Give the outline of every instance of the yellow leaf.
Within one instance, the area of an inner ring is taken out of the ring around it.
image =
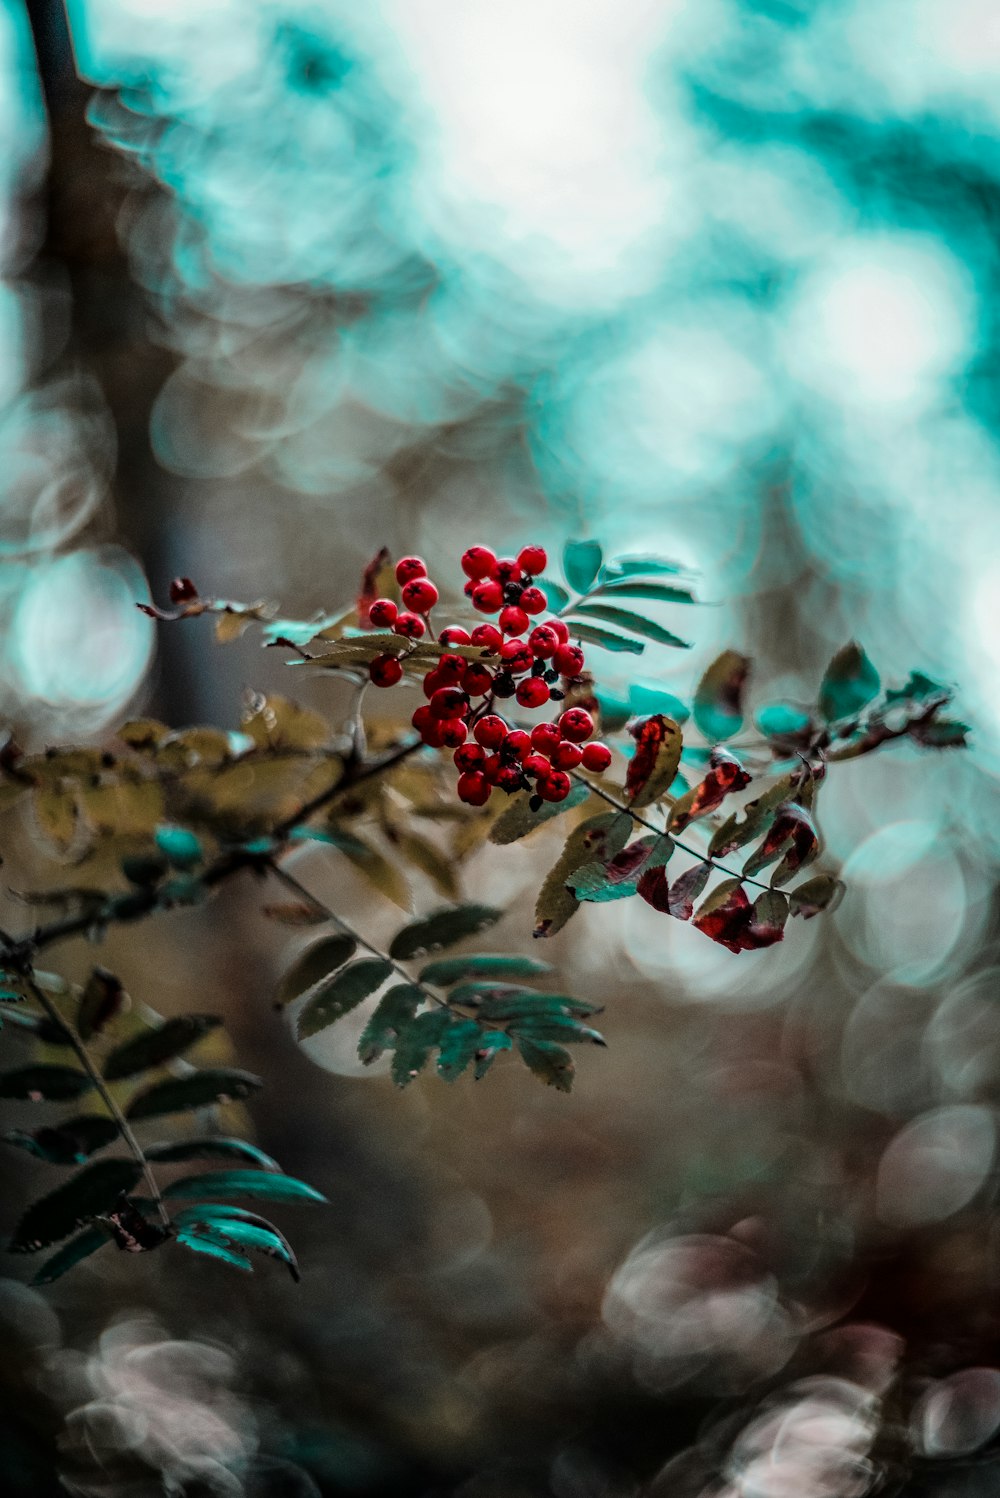
[[[75,791],[62,791],[46,787],[35,789],[32,799],[32,807],[36,823],[43,836],[61,852],[65,852],[73,842],[77,831],[78,819]]]

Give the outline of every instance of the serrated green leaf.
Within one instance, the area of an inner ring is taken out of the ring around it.
[[[553,818],[582,804],[591,794],[590,786],[575,782],[566,798],[560,802],[543,802],[537,811],[533,811],[530,803],[533,798],[527,793],[521,793],[511,798],[510,803],[494,823],[488,838],[494,844],[507,845],[524,837]]]
[[[601,575],[601,582],[611,582],[630,577],[654,577],[660,575],[669,576],[682,574],[689,570],[675,562],[654,556],[628,555],[611,559],[604,565]]]
[[[521,1017],[511,1028],[515,1038],[526,1037],[532,1040],[562,1041],[569,1043],[586,1041],[604,1047],[607,1043],[599,1032],[583,1025],[570,1015],[538,1014]]]
[[[693,604],[697,601],[690,589],[664,584],[626,578],[603,585],[599,591],[604,596],[616,598],[621,597],[634,597],[675,604]]]
[[[443,1033],[440,1042],[440,1052],[437,1064],[438,1073],[447,1082],[455,1081],[469,1065],[480,1046],[484,1034],[476,1020],[453,1019]]]
[[[382,997],[360,1036],[358,1047],[358,1058],[366,1065],[371,1064],[393,1045],[397,1036],[403,1032],[413,1019],[425,997],[418,986],[407,984],[397,984],[388,990]]]
[[[248,1258],[231,1247],[224,1235],[209,1228],[200,1228],[193,1226],[179,1230],[176,1237],[177,1243],[193,1251],[212,1257],[244,1272],[252,1273],[253,1266]]]
[[[201,1038],[222,1023],[219,1016],[197,1014],[172,1017],[160,1026],[138,1035],[113,1049],[107,1057],[103,1067],[103,1074],[106,1080],[117,1081],[158,1066],[184,1053]]]
[[[846,887],[842,881],[829,874],[820,874],[807,881],[787,893],[791,914],[809,919],[822,911],[834,911],[842,900]]]
[[[576,620],[582,615],[586,618],[595,618],[663,645],[687,649],[691,648],[690,644],[658,624],[632,611],[606,604],[592,603],[581,603],[572,610],[574,622],[570,623],[571,631],[576,629]]]
[[[86,1166],[58,1188],[29,1207],[19,1222],[9,1246],[12,1252],[33,1253],[59,1241],[90,1222],[97,1216],[113,1210],[120,1195],[131,1190],[142,1174],[139,1165],[132,1159],[116,1158],[98,1161]]]
[[[322,980],[307,1000],[297,1018],[297,1036],[301,1041],[322,1031],[352,1010],[379,987],[392,973],[390,962],[380,958],[365,958],[352,963],[327,979]]]
[[[503,917],[504,911],[493,907],[472,903],[439,910],[410,924],[396,934],[389,947],[389,954],[394,960],[403,961],[442,949],[494,925]]]
[[[516,979],[552,972],[552,965],[534,958],[517,954],[475,954],[469,956],[440,959],[427,965],[419,974],[419,982],[445,988],[464,979]]]
[[[182,1078],[172,1078],[155,1084],[133,1097],[126,1110],[126,1116],[133,1120],[158,1116],[205,1107],[216,1103],[243,1100],[263,1086],[262,1079],[250,1073],[232,1068],[205,1068]]]
[[[13,1130],[3,1136],[5,1141],[53,1164],[80,1164],[91,1155],[117,1138],[119,1131],[117,1123],[110,1116],[94,1114],[70,1119],[54,1127],[44,1127],[32,1132]]]
[[[357,945],[353,937],[338,933],[323,937],[312,943],[301,951],[279,983],[276,1002],[279,1007],[285,1006],[327,976],[343,966],[354,954]]]
[[[234,1158],[249,1161],[267,1171],[280,1172],[280,1167],[276,1161],[256,1146],[242,1139],[219,1136],[207,1136],[189,1139],[161,1142],[146,1146],[145,1153],[148,1160],[163,1163],[187,1162],[193,1160],[223,1158]]]
[[[601,566],[603,558],[602,548],[598,542],[591,540],[571,540],[566,543],[563,553],[563,568],[570,586],[578,593],[585,593],[594,581]]]
[[[297,1261],[291,1246],[281,1232],[267,1220],[239,1209],[213,1205],[184,1213],[185,1230],[208,1235],[232,1247],[260,1252],[285,1264],[296,1282],[300,1279]],[[199,1213],[196,1222],[187,1220]]]
[[[728,649],[717,657],[704,673],[696,689],[694,700],[694,718],[698,727],[710,742],[715,743],[730,737],[739,730],[743,721],[743,692],[749,669],[750,661],[738,652]]]
[[[569,875],[583,864],[597,860],[607,861],[623,848],[633,828],[632,816],[626,812],[607,812],[591,818],[579,825],[570,835],[558,860],[544,880],[536,903],[534,937],[548,937],[560,930],[577,910],[579,903],[567,886]]]
[[[819,689],[819,708],[826,721],[831,722],[854,717],[878,695],[881,683],[878,673],[860,645],[855,642],[851,642],[836,653],[827,668]]]
[[[281,1202],[308,1201],[324,1203],[327,1199],[317,1190],[303,1181],[282,1174],[263,1171],[235,1169],[230,1171],[212,1172],[181,1178],[170,1183],[162,1193],[165,1199],[176,1200],[218,1197],[224,1199],[244,1197]]]
[[[566,1093],[571,1091],[575,1068],[572,1058],[564,1048],[553,1041],[532,1039],[518,1034],[516,1041],[518,1051],[531,1072],[544,1083]]]
[[[669,862],[674,850],[673,840],[667,835],[648,834],[629,845],[622,852],[621,857],[625,857],[636,845],[645,849],[645,856],[626,877],[613,879],[614,860],[609,863],[595,862],[583,865],[572,874],[567,882],[579,901],[590,903],[604,903],[636,895],[639,877],[651,869],[663,867]]]
[[[83,1260],[111,1241],[109,1236],[101,1227],[90,1227],[77,1235],[43,1263],[31,1280],[32,1286],[41,1286],[55,1281]]]
[[[512,988],[505,991],[494,991],[483,996],[478,1011],[479,1018],[493,1022],[502,1022],[532,1016],[569,1016],[576,1015],[589,1016],[603,1011],[603,1005],[564,994],[552,994],[530,989]]]
[[[0,1073],[0,1098],[23,1099],[34,1101],[68,1101],[80,1097],[92,1087],[92,1082],[86,1074],[74,1068],[58,1065],[35,1065]]]
[[[451,1019],[445,1009],[435,1009],[422,1012],[401,1031],[395,1044],[391,1070],[392,1078],[397,1086],[404,1087],[417,1076],[426,1064],[432,1051],[438,1044]]]
[[[506,1031],[495,1030],[483,1032],[480,1047],[476,1054],[474,1076],[476,1080],[482,1080],[490,1069],[499,1052],[512,1049],[512,1041],[510,1036]]]
[[[535,580],[535,585],[541,588],[546,597],[550,612],[559,613],[570,602],[570,594],[561,584],[548,577],[542,577]]]
[[[618,635],[610,631],[574,618],[571,625],[571,637],[602,648],[614,653],[643,654],[645,647],[642,642],[633,638]]]

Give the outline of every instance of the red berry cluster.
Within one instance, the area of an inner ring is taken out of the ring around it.
[[[532,625],[532,619],[548,610],[546,595],[532,581],[547,565],[546,553],[540,546],[525,546],[515,558],[498,558],[490,549],[477,545],[464,552],[460,563],[468,581],[464,590],[478,612],[498,615],[497,624],[483,623],[470,630],[450,625],[438,635],[440,645],[480,647],[483,660],[470,663],[457,653],[444,653],[424,678],[423,689],[428,701],[414,712],[412,722],[426,745],[454,749],[458,798],[471,805],[485,805],[494,787],[510,794],[525,789],[545,801],[562,801],[572,786],[567,771],[580,767],[601,774],[611,762],[611,752],[603,743],[584,743],[594,731],[593,718],[583,707],[573,707],[529,731],[513,727],[492,710],[495,700],[513,698],[519,706],[530,711],[564,699],[566,686],[581,677],[585,660],[582,648],[571,643],[568,627],[558,618]],[[369,606],[368,621],[408,639],[420,639],[427,629],[427,617],[440,596],[420,558],[406,557],[395,566],[405,613],[390,599],[378,598]],[[385,653],[372,661],[369,670],[374,685],[386,687],[399,683],[404,670],[397,656]]]

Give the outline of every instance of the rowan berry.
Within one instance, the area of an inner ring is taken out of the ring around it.
[[[423,636],[427,627],[424,620],[419,614],[404,612],[398,615],[392,627],[394,633],[406,638],[417,639]]]
[[[429,706],[425,704],[417,708],[414,712],[411,718],[411,722],[414,728],[422,734],[425,728],[434,721]]]
[[[443,679],[436,668],[427,672],[422,681],[422,689],[424,694],[428,699],[432,697],[435,691],[445,686],[450,684]]]
[[[440,657],[434,672],[440,679],[440,685],[449,686],[458,684],[462,679],[465,673],[467,664],[461,656],[446,653]]]
[[[547,555],[544,549],[537,545],[527,545],[518,554],[517,561],[523,572],[532,576],[536,576],[543,572],[547,565]]]
[[[378,598],[371,604],[368,614],[368,620],[374,627],[387,628],[393,626],[398,614],[397,605],[392,600],[384,598]]]
[[[474,546],[467,549],[462,556],[460,563],[463,571],[469,579],[476,581],[491,576],[497,563],[496,554],[488,548],[481,546]]]
[[[500,583],[492,579],[486,579],[475,584],[472,590],[471,595],[473,605],[478,611],[486,613],[495,613],[503,606],[503,589]]]
[[[561,771],[573,769],[580,765],[583,758],[583,751],[580,746],[567,740],[563,740],[553,750],[551,757],[551,763],[554,768]]]
[[[198,589],[194,582],[186,577],[179,577],[172,580],[169,587],[169,595],[170,601],[176,604],[190,602],[198,598]]]
[[[558,727],[563,737],[575,743],[581,742],[590,736],[594,728],[593,718],[589,712],[582,708],[576,707],[568,710],[562,714],[558,721]]]
[[[390,687],[396,685],[401,679],[403,675],[403,668],[399,660],[394,656],[385,654],[374,658],[369,665],[369,676],[374,685],[381,687]]]
[[[456,686],[444,686],[436,689],[430,700],[430,708],[433,717],[437,719],[450,719],[463,717],[468,707],[468,700],[460,688]]]
[[[457,769],[461,772],[480,770],[486,758],[485,752],[479,744],[466,742],[456,749],[453,758]]]
[[[485,666],[477,663],[473,663],[466,666],[461,679],[461,683],[464,690],[469,696],[476,697],[484,696],[490,689],[494,680],[492,672]]]
[[[504,765],[499,753],[495,752],[486,757],[482,767],[482,772],[488,781],[492,784],[496,784],[497,778]]]
[[[439,730],[442,747],[457,749],[465,743],[468,732],[467,724],[460,718],[455,717],[442,721]]]
[[[501,585],[520,582],[522,578],[522,571],[516,560],[509,558],[501,558],[495,564],[490,574]]]
[[[564,644],[568,642],[570,638],[570,632],[568,626],[560,619],[552,619],[549,623],[559,636],[560,642]]]
[[[539,753],[535,752],[525,756],[522,761],[522,769],[525,774],[533,778],[548,775],[551,770],[549,760]]]
[[[497,788],[511,795],[522,788],[522,776],[520,770],[511,765],[502,765],[497,774],[495,780]]]
[[[562,740],[562,735],[556,723],[547,722],[536,725],[531,731],[530,738],[533,750],[540,754],[550,756],[553,750]]]
[[[457,784],[457,794],[460,800],[467,804],[478,806],[484,805],[488,801],[492,789],[484,775],[475,771],[460,774]]]
[[[530,734],[524,730],[514,729],[508,733],[502,747],[502,753],[507,760],[522,757],[530,748]]]
[[[465,645],[470,644],[470,633],[460,626],[448,626],[438,635],[439,643],[446,646],[455,645]]]
[[[397,563],[395,569],[395,574],[397,582],[402,585],[419,578],[425,578],[427,574],[427,569],[423,560],[415,556],[401,558]]]
[[[474,726],[473,733],[476,741],[485,748],[493,750],[498,749],[505,739],[509,731],[507,723],[498,715],[491,714],[483,717]]]
[[[532,586],[523,589],[519,601],[520,607],[528,614],[533,616],[544,612],[548,606],[546,597],[542,590]]]
[[[585,659],[583,650],[579,647],[564,643],[557,648],[552,658],[553,667],[561,676],[572,678],[578,676],[583,669]]]
[[[500,649],[500,656],[506,670],[514,675],[523,674],[529,670],[533,663],[532,653],[528,645],[520,639],[514,639],[505,642]]]
[[[472,631],[470,639],[471,644],[493,652],[499,651],[503,642],[502,632],[495,626],[490,624],[482,624],[475,627]]]
[[[529,645],[534,655],[540,659],[552,657],[560,647],[557,634],[551,626],[542,624],[535,627],[531,632],[528,638]]]
[[[403,586],[402,591],[402,600],[406,607],[419,614],[427,614],[438,601],[439,595],[438,590],[434,584],[424,577],[414,579]]]
[[[603,743],[595,741],[584,746],[582,752],[582,760],[583,768],[593,773],[603,773],[609,766],[612,760],[612,754],[610,748]]]
[[[421,736],[423,743],[431,747],[440,748],[444,746],[443,730],[444,724],[440,721],[436,721],[432,719],[421,732]]]
[[[541,678],[532,676],[525,679],[518,685],[515,695],[519,704],[526,708],[535,709],[543,705],[549,700],[550,690],[548,686]]]
[[[523,609],[516,605],[507,605],[500,613],[498,622],[502,631],[509,636],[520,636],[529,627],[529,618]]]
[[[571,782],[568,775],[559,771],[553,771],[538,780],[538,792],[545,801],[557,802],[566,798],[571,788]]]

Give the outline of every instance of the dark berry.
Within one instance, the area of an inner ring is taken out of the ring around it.
[[[397,657],[390,655],[380,655],[371,661],[369,667],[369,676],[374,685],[381,687],[390,687],[396,685],[403,677],[403,668]]]
[[[502,585],[522,581],[522,572],[517,562],[511,558],[501,558],[496,563],[490,575]]]
[[[515,605],[509,605],[503,608],[499,616],[499,624],[502,631],[509,636],[519,636],[528,628],[529,622],[528,615],[519,607]]]
[[[427,614],[438,601],[439,595],[436,586],[426,578],[418,578],[404,585],[402,589],[402,599],[406,607],[419,614]]]
[[[442,747],[456,749],[464,745],[468,732],[467,724],[459,718],[452,718],[444,721],[440,725],[439,734]]]
[[[427,569],[423,560],[418,557],[413,556],[400,559],[397,563],[395,569],[395,574],[398,584],[403,585],[418,578],[425,578],[427,574]]]
[[[492,579],[488,579],[476,583],[472,590],[471,596],[473,605],[478,611],[486,613],[496,613],[503,605],[503,590],[500,583]]]
[[[462,679],[466,671],[466,661],[460,656],[446,653],[440,657],[434,672],[439,678],[439,685],[444,686],[450,686],[458,684]]]
[[[568,643],[570,636],[570,632],[568,627],[561,619],[554,619],[550,621],[550,625],[556,632],[559,637],[561,643]]]
[[[464,742],[460,747],[456,749],[453,757],[455,765],[460,772],[466,772],[481,769],[486,757],[485,752],[479,744]]]
[[[179,577],[172,580],[169,587],[169,595],[171,602],[176,604],[190,602],[198,598],[198,589],[192,580],[186,577]]]
[[[465,668],[461,681],[464,690],[470,697],[480,697],[489,692],[494,680],[492,672],[486,667],[477,663],[472,663]]]
[[[549,756],[562,739],[562,735],[556,723],[542,723],[535,726],[531,731],[530,737],[533,750],[541,754]]]
[[[372,625],[381,628],[390,628],[394,623],[398,614],[397,605],[391,599],[380,598],[375,600],[369,608],[368,619]]]
[[[492,690],[494,696],[505,700],[515,695],[516,686],[513,677],[505,671],[495,677]]]
[[[467,804],[478,806],[484,805],[489,799],[491,792],[491,786],[481,773],[473,771],[460,775],[457,784],[457,794],[460,800]]]
[[[582,760],[583,768],[593,773],[602,773],[610,766],[612,759],[612,753],[608,746],[603,743],[595,741],[584,746],[582,750]]]
[[[511,765],[506,765],[501,767],[496,776],[496,787],[510,795],[516,792],[522,788],[522,776],[520,770]]]
[[[571,788],[571,782],[568,775],[559,771],[552,771],[547,775],[541,778],[538,783],[538,791],[544,800],[552,802],[557,802],[566,798]]]
[[[583,669],[585,657],[583,651],[580,647],[568,644],[562,644],[556,650],[552,658],[553,667],[564,677],[571,678],[578,676]]]
[[[578,767],[583,759],[583,751],[580,746],[567,740],[563,740],[553,750],[551,756],[551,765],[558,770],[569,770]]]
[[[528,642],[534,655],[540,659],[544,659],[553,656],[559,648],[559,638],[552,626],[542,624],[535,627],[529,635]]]
[[[471,634],[471,643],[492,652],[499,651],[503,642],[502,632],[494,625],[484,623],[475,627]]]
[[[536,576],[543,572],[547,565],[547,554],[542,547],[535,545],[527,545],[518,554],[517,561],[522,570],[529,575]]]
[[[503,744],[503,755],[509,760],[520,757],[530,750],[530,734],[524,730],[516,729],[509,732]]]
[[[498,749],[508,734],[508,725],[499,715],[491,714],[483,717],[476,724],[473,730],[474,737],[479,744],[488,749]]]
[[[538,752],[526,755],[522,761],[522,768],[524,773],[533,778],[548,775],[552,769],[547,758]]]
[[[550,698],[554,701],[560,701],[564,700],[566,694],[562,690],[552,687],[550,691]]]
[[[539,589],[535,587],[528,587],[522,590],[520,601],[521,608],[528,614],[533,616],[544,612],[548,606],[545,594]]]
[[[468,703],[466,696],[458,686],[444,686],[435,691],[430,700],[430,707],[432,716],[437,719],[456,719],[465,715]]]
[[[470,633],[460,626],[447,626],[438,636],[439,642],[443,645],[465,645],[470,644]]]
[[[589,737],[593,732],[594,724],[590,713],[582,708],[576,707],[568,710],[562,714],[558,721],[558,726],[563,737],[575,743],[581,742]]]
[[[497,563],[496,554],[488,548],[481,546],[474,546],[467,549],[462,556],[460,564],[464,573],[469,579],[478,581],[483,578],[491,576]]]
[[[528,645],[523,640],[515,639],[504,643],[500,651],[500,656],[506,670],[515,676],[525,673],[531,668],[533,661],[532,653]]]
[[[535,709],[543,705],[549,700],[550,690],[546,683],[537,677],[528,677],[519,684],[516,691],[516,699],[521,706],[530,709]]]
[[[426,629],[425,621],[420,615],[410,612],[406,612],[398,614],[393,626],[393,632],[403,637],[414,639],[422,637]]]

